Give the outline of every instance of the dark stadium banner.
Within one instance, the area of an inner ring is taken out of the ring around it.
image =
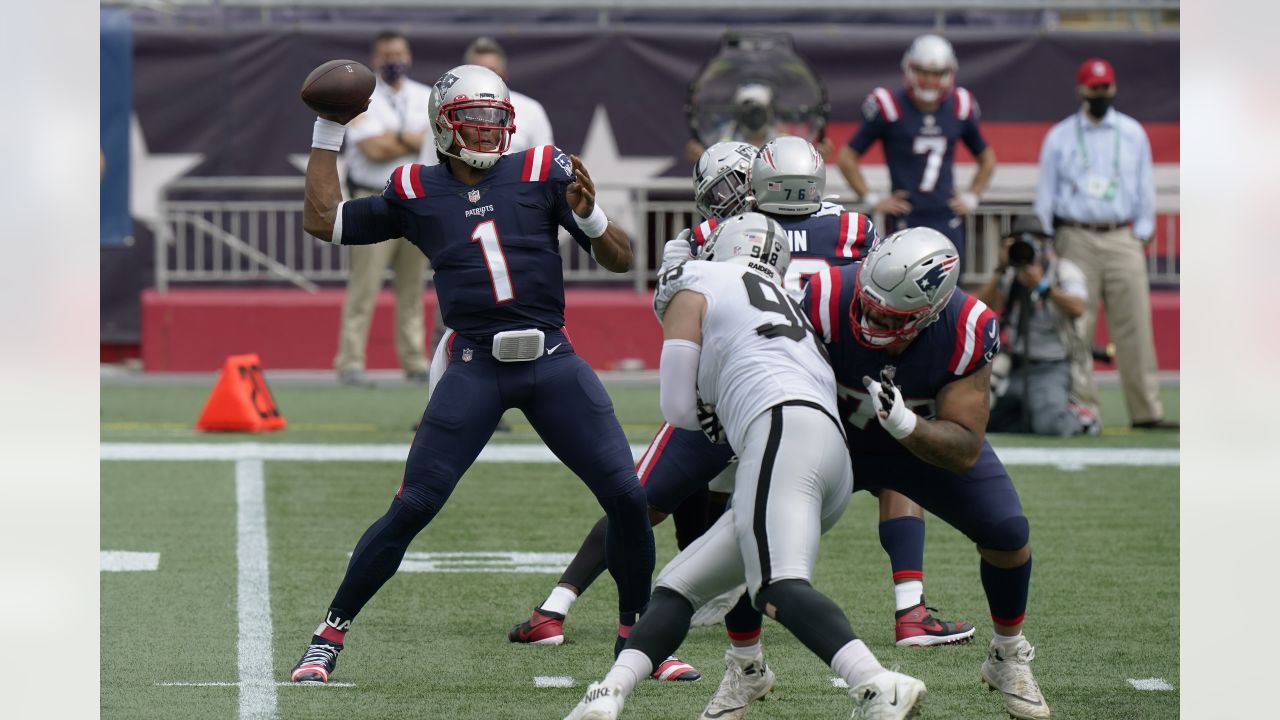
[[[134,100],[152,153],[204,152],[205,161],[191,172],[198,175],[280,175],[297,173],[286,156],[308,151],[312,115],[296,97],[301,81],[314,66],[333,58],[368,59],[368,41],[379,28],[348,29],[229,31],[203,29],[135,29]],[[429,84],[445,70],[459,63],[465,46],[478,34],[494,35],[509,51],[511,87],[543,102],[559,144],[572,152],[580,149],[597,104],[606,107],[621,155],[679,157],[688,135],[683,109],[687,83],[717,51],[722,28],[680,26],[594,27],[473,25],[461,33],[457,26],[407,30],[414,56],[410,77]],[[1082,59],[1102,55],[1115,65],[1121,90],[1117,106],[1145,123],[1176,124],[1179,118],[1179,45],[1177,33],[1029,33],[1021,31],[966,30],[949,33],[960,61],[959,81],[979,98],[985,123],[1046,125],[1075,110],[1074,73]],[[823,26],[792,31],[797,50],[811,63],[829,91],[832,123],[850,133],[865,95],[877,85],[899,86],[901,54],[918,31],[861,27]],[[667,174],[684,174],[689,168],[680,161]]]
[[[100,182],[100,243],[107,246],[123,245],[132,234],[129,200],[130,179],[129,168],[129,128],[132,103],[133,62],[131,21],[128,13],[120,10],[103,10],[101,14],[100,69],[100,143],[102,172]]]

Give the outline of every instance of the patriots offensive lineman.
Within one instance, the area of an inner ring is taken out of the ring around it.
[[[433,86],[429,108],[440,165],[403,165],[394,171],[382,194],[347,202],[341,200],[335,160],[347,122],[358,113],[317,119],[306,177],[304,227],[315,237],[341,244],[368,244],[404,236],[430,258],[445,321],[454,331],[450,364],[428,403],[408,455],[401,484],[386,514],[372,524],[357,544],[334,599],[290,679],[299,682],[328,682],[354,617],[396,571],[411,540],[431,522],[490,437],[505,409],[520,408],[548,447],[589,487],[609,517],[608,553],[619,596],[620,623],[630,625],[647,604],[654,559],[653,538],[627,440],[615,416],[610,398],[591,368],[575,352],[563,328],[564,290],[556,228],[562,227],[603,266],[618,273],[630,269],[632,256],[628,235],[608,221],[594,199],[594,187],[581,161],[550,145],[503,157],[516,125],[507,87],[495,72],[465,64],[446,72]]]
[[[810,584],[821,536],[841,517],[848,503],[853,481],[841,423],[837,418],[834,381],[823,347],[798,305],[781,286],[789,261],[789,241],[778,222],[756,212],[724,220],[709,238],[701,259],[677,264],[662,273],[653,303],[665,333],[660,370],[660,402],[667,421],[677,427],[723,436],[738,456],[733,503],[714,525],[667,565],[658,578],[649,610],[642,616],[605,679],[591,685],[565,720],[615,720],[638,683],[685,638],[694,609],[744,581],[755,606],[773,617],[849,684],[855,717],[890,720],[913,717],[926,694],[924,682],[884,668],[854,632],[839,607]]]
[[[1036,653],[1022,634],[1032,566],[1028,524],[1011,478],[985,438],[989,409],[990,362],[999,348],[997,315],[976,298],[957,289],[959,255],[946,237],[928,228],[912,228],[886,237],[861,263],[832,269],[811,279],[805,295],[806,312],[829,350],[837,381],[858,490],[893,489],[907,496],[973,540],[981,557],[980,574],[995,630],[980,676],[985,684],[1002,693],[1007,711],[1016,719],[1045,720],[1051,715],[1029,666]]]
[[[903,56],[904,87],[894,91],[879,86],[870,93],[862,105],[863,123],[836,160],[851,189],[874,211],[886,213],[890,232],[917,226],[931,227],[947,236],[962,254],[965,247],[963,215],[975,211],[996,167],[996,155],[980,133],[978,102],[967,89],[953,85],[958,66],[952,45],[942,37],[930,34],[917,37]],[[870,191],[859,166],[859,160],[875,142],[881,140],[890,174],[891,193],[884,197]],[[956,192],[952,181],[956,141],[962,140],[977,160],[977,169],[967,192]]]

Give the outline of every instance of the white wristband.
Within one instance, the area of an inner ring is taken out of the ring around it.
[[[597,238],[603,235],[607,228],[609,220],[603,211],[599,203],[596,203],[590,216],[586,218],[579,217],[575,211],[574,219],[582,231],[590,238]]]
[[[346,127],[341,124],[318,117],[313,127],[312,147],[326,150],[339,151],[341,147],[345,134]]]
[[[873,192],[869,192],[862,196],[861,201],[864,204],[869,208],[873,208],[881,199],[880,194]]]

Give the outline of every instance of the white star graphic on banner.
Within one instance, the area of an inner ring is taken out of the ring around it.
[[[336,161],[338,177],[340,178],[340,187],[343,200],[349,200],[345,179],[346,177],[345,159],[343,154],[339,153]],[[295,153],[287,155],[289,162],[302,173],[305,174],[310,155],[309,151],[308,153]]]
[[[161,192],[172,181],[184,175],[204,160],[204,153],[150,153],[137,115],[133,114],[130,120],[130,213],[136,219],[155,227],[160,220],[158,207]]]
[[[629,233],[636,242],[643,240],[637,236],[639,225],[628,193],[624,188],[646,179],[659,175],[675,162],[674,157],[652,156],[620,156],[606,108],[600,104],[595,111],[585,139],[580,157],[597,188],[597,201],[612,221]]]

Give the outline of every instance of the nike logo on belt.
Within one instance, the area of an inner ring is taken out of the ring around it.
[[[546,355],[550,355],[556,351],[563,343],[558,343],[558,344],[546,350]]]

